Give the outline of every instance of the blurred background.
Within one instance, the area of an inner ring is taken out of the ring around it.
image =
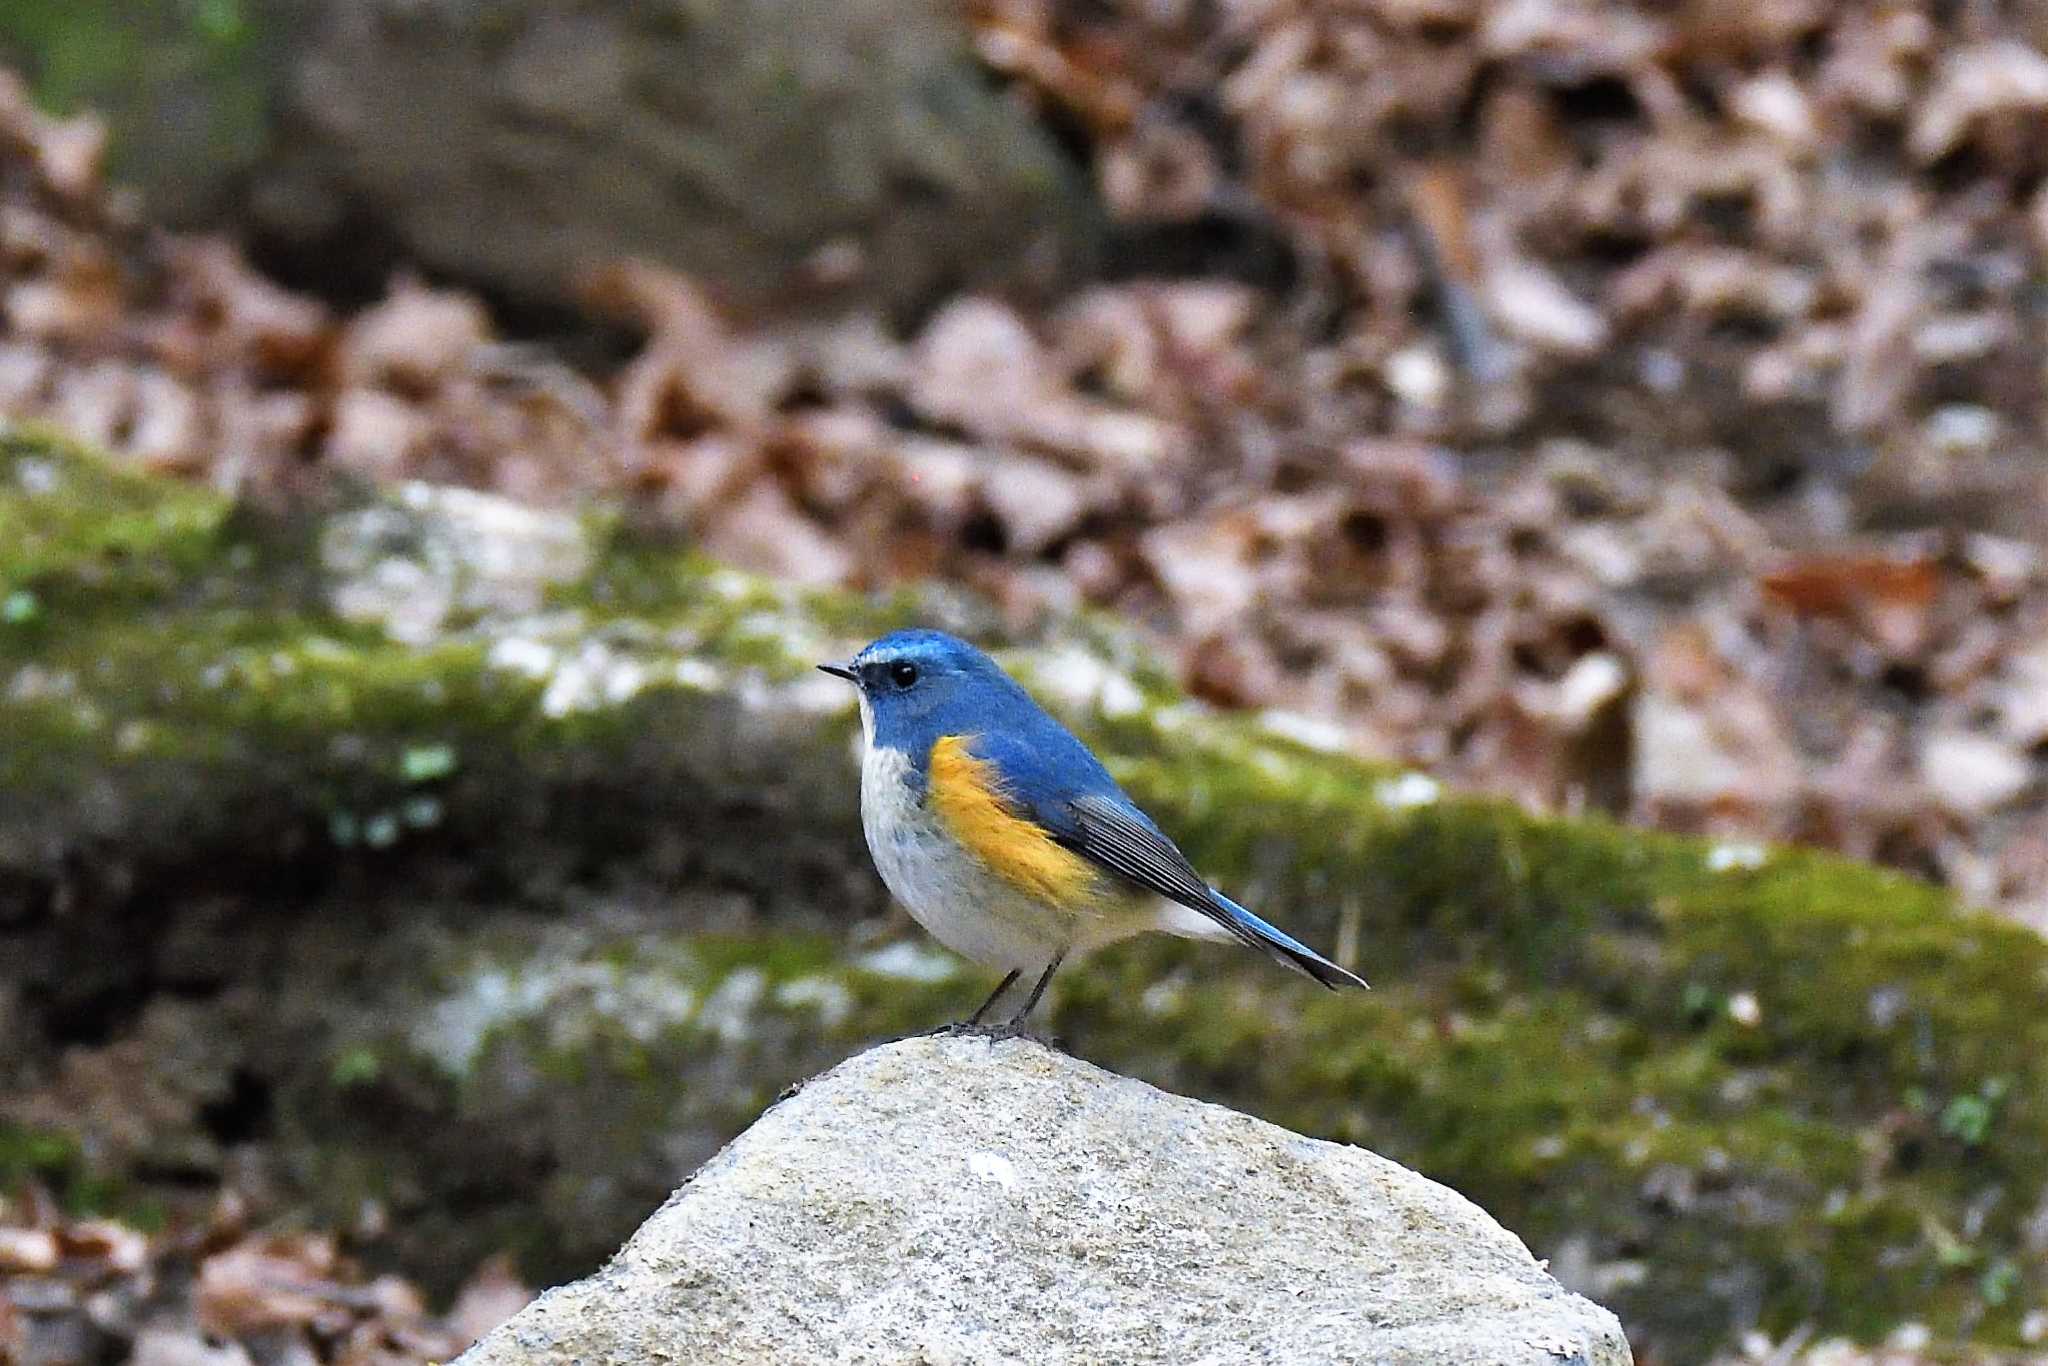
[[[1333,1005],[1201,949],[1133,945],[1054,989],[1053,1027],[1104,1065],[1390,1154],[1484,1202],[1567,1282],[1620,1311],[1644,1362],[2005,1360],[2048,1337],[2048,561],[2048,290],[2048,8],[2023,0],[661,0],[0,0],[0,763],[0,1354],[43,1363],[442,1360],[542,1285],[590,1270],[672,1186],[790,1081],[882,1035],[949,1019],[987,986],[891,912],[858,844],[849,700],[806,667],[912,619],[989,640],[1069,711],[1198,858],[1388,990]]]

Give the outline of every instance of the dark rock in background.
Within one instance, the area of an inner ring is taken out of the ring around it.
[[[984,82],[956,16],[937,0],[746,0],[742,3],[570,4],[555,0],[219,0],[162,6],[17,0],[0,6],[0,55],[23,66],[46,102],[101,111],[109,122],[117,173],[146,192],[153,216],[174,224],[244,228],[288,258],[320,254],[327,269],[371,283],[399,258],[532,304],[559,304],[573,298],[584,270],[643,257],[715,280],[722,294],[751,307],[850,295],[913,306],[963,283],[1049,281],[1089,237],[1090,208],[1076,176],[1032,117]]]

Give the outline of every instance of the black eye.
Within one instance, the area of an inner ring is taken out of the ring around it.
[[[889,677],[893,684],[900,689],[908,689],[916,683],[920,674],[916,666],[908,662],[899,661],[889,666]]]

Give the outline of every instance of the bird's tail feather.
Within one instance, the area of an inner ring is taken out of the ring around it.
[[[1266,953],[1276,961],[1300,972],[1332,990],[1345,986],[1370,990],[1364,979],[1327,959],[1212,888],[1214,917],[1243,942]]]

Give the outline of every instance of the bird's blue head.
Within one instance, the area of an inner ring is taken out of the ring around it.
[[[990,729],[1021,707],[1035,709],[1035,705],[989,656],[962,639],[931,629],[896,631],[873,642],[843,664],[820,664],[822,670],[852,682],[859,690],[863,724],[871,744],[887,749],[901,749],[921,758],[938,736]]]

